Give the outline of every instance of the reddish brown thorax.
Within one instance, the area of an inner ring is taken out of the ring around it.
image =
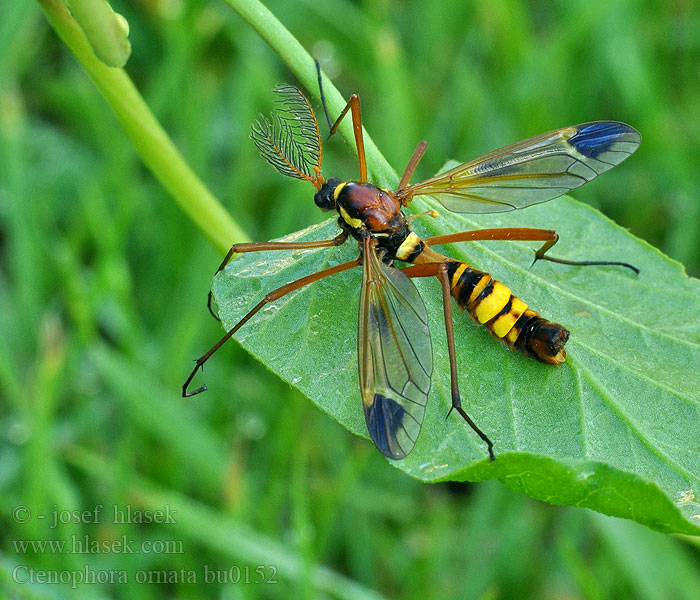
[[[349,182],[344,184],[338,193],[337,198],[338,209],[342,217],[353,227],[357,227],[361,224],[353,221],[362,222],[370,232],[389,235],[399,232],[404,228],[406,221],[405,217],[401,211],[401,205],[393,193],[368,183]]]

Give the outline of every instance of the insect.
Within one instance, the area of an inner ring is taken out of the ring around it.
[[[316,272],[271,291],[200,359],[183,385],[183,397],[205,391],[206,385],[188,393],[191,381],[210,356],[265,305],[315,281],[361,266],[363,271],[358,320],[357,345],[360,388],[367,429],[376,447],[390,459],[403,459],[414,448],[423,421],[431,384],[433,364],[427,310],[411,278],[436,277],[441,284],[450,369],[452,406],[487,446],[490,459],[494,461],[493,444],[461,406],[452,320],[452,300],[505,346],[546,363],[558,365],[565,361],[569,332],[561,325],[548,321],[490,275],[434,251],[431,247],[448,243],[482,240],[543,241],[534,258],[572,265],[620,265],[638,272],[631,264],[609,261],[567,261],[545,254],[559,239],[554,230],[515,227],[477,230],[420,239],[410,228],[411,219],[403,210],[416,196],[433,195],[449,212],[484,213],[514,210],[550,200],[582,185],[623,161],[637,148],[642,137],[632,126],[613,121],[591,122],[555,130],[506,146],[413,185],[409,182],[428,144],[420,141],[410,159],[396,190],[383,189],[367,181],[359,96],[353,95],[335,122],[330,119],[321,87],[321,98],[331,135],[350,110],[359,163],[359,181],[326,180],[321,172],[322,148],[319,125],[310,103],[298,88],[286,84],[275,87],[277,108],[268,119],[262,116],[253,124],[251,135],[263,158],[284,175],[311,182],[317,190],[313,200],[322,211],[337,211],[340,233],[332,239],[308,242],[274,242],[234,244],[218,268],[219,273],[236,253],[333,247],[355,238],[360,252],[356,259]],[[401,270],[395,266],[395,260],[410,264]]]

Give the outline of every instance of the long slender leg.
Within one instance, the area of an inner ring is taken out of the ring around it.
[[[343,244],[347,239],[348,233],[342,232],[333,239],[308,242],[259,242],[234,244],[228,252],[216,271],[215,275],[222,271],[230,261],[234,254],[249,252],[277,250],[311,249],[338,246]],[[214,312],[212,308],[212,292],[209,290],[207,306],[209,311],[215,319],[220,320]]]
[[[617,261],[575,261],[556,258],[546,255],[547,251],[558,242],[559,238],[557,231],[532,228],[515,228],[501,228],[476,230],[430,237],[423,240],[428,246],[469,241],[499,240],[512,241],[541,241],[546,242],[536,251],[533,264],[540,259],[561,264],[577,266],[620,266],[629,269],[639,275],[639,269],[628,263]]]
[[[486,241],[491,240],[514,241],[540,241],[551,242],[550,246],[558,240],[558,234],[553,230],[514,227],[512,228],[494,228],[468,231],[430,237],[423,239],[424,243],[429,246],[470,241]]]
[[[266,294],[264,298],[250,311],[210,349],[197,360],[194,368],[183,385],[182,397],[193,396],[206,390],[206,384],[191,392],[186,391],[197,372],[210,357],[255,314],[266,305],[295,290],[329,276],[354,268],[360,264],[360,258],[353,260],[325,269],[291,282]]]
[[[330,135],[333,135],[337,130],[338,126],[349,110],[351,110],[353,130],[357,150],[360,172],[360,181],[367,182],[367,168],[363,138],[361,115],[360,99],[357,94],[353,94],[345,107],[331,128]]]
[[[427,263],[406,268],[401,271],[409,277],[437,276],[441,284],[443,296],[443,307],[449,356],[451,380],[451,395],[452,405],[450,412],[455,409],[476,433],[487,445],[490,461],[495,460],[492,442],[471,419],[462,406],[459,390],[452,314],[451,291],[448,271],[444,263]]]
[[[408,184],[419,162],[424,154],[427,147],[427,142],[424,141],[419,142],[412,155],[401,178],[397,191],[403,190]],[[411,196],[409,203],[412,198]]]
[[[323,90],[321,69],[318,60],[315,61],[317,72],[320,94],[322,103],[330,129],[329,137],[335,133],[340,123],[349,110],[351,108],[353,129],[356,145],[360,170],[360,179],[363,183],[367,181],[367,169],[362,129],[360,101],[358,94],[353,94],[340,115],[332,125],[329,113],[327,107]]]
[[[218,268],[215,274],[224,269],[234,254],[239,253],[276,250],[311,249],[338,246],[343,244],[348,239],[348,233],[342,231],[339,235],[331,239],[306,242],[259,242],[234,244],[229,251]]]

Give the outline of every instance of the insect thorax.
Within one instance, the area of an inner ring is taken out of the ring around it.
[[[401,205],[392,192],[380,188],[372,184],[357,182],[339,182],[334,189],[335,206],[340,216],[338,221],[341,228],[352,235],[360,243],[368,231],[377,241],[377,248],[383,255],[385,262],[389,263],[396,257],[396,252],[410,232],[407,220],[401,209]]]

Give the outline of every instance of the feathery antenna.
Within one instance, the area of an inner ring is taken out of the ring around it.
[[[280,84],[274,88],[276,106],[269,118],[262,115],[251,126],[251,137],[263,158],[283,175],[309,181],[319,189],[325,180],[321,174],[322,148],[320,133],[315,114],[309,102],[299,89],[287,84]]]

